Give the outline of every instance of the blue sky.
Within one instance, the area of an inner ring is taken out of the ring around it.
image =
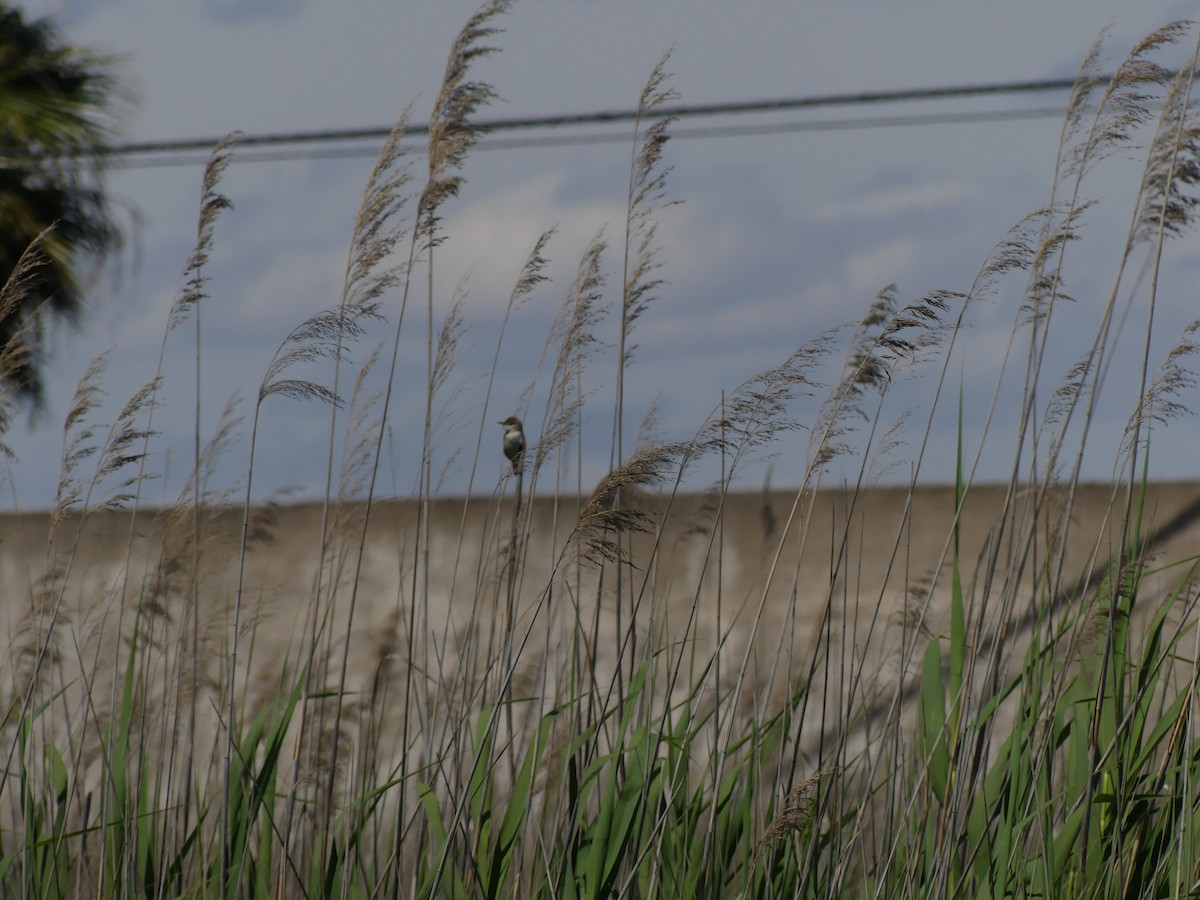
[[[636,331],[639,348],[627,380],[630,432],[653,405],[661,438],[689,437],[726,393],[829,327],[857,320],[880,289],[894,282],[905,301],[939,288],[964,290],[1006,229],[1049,200],[1060,120],[1039,118],[987,123],[807,131],[673,140],[668,146],[669,195],[684,202],[663,212],[659,233],[665,285]],[[521,116],[631,108],[656,61],[671,47],[672,83],[686,104],[1070,77],[1103,27],[1113,63],[1143,34],[1192,10],[1186,2],[847,3],[522,0],[502,22],[501,51],[476,69],[503,97],[486,116]],[[390,125],[411,102],[413,120],[425,121],[451,41],[475,2],[187,2],[50,0],[23,5],[33,15],[56,15],[67,39],[123,56],[121,72],[139,97],[124,126],[129,141]],[[434,302],[439,322],[457,290],[465,290],[467,331],[452,382],[459,391],[439,432],[435,462],[449,493],[466,489],[480,419],[487,421],[475,491],[493,491],[503,471],[499,425],[534,379],[550,324],[588,240],[600,229],[620,243],[631,144],[601,144],[477,151],[468,159],[464,192],[445,208],[447,243],[437,252]],[[371,158],[239,162],[236,154],[221,188],[235,206],[218,223],[203,314],[203,430],[209,431],[232,396],[244,417],[276,345],[304,318],[338,302],[352,220]],[[104,422],[154,373],[167,315],[195,234],[200,166],[116,170],[110,188],[133,217],[128,252],[100,285],[81,329],[56,333],[47,413],[31,432],[11,433],[17,506],[36,509],[52,502],[62,448],[61,423],[76,383],[95,355],[109,349]],[[971,310],[921,470],[923,481],[947,481],[953,474],[956,399],[961,384],[968,454],[981,450],[979,478],[1006,479],[1013,460],[1014,392],[1002,390],[991,433],[981,435],[1016,312],[1014,285]],[[1137,164],[1117,159],[1084,185],[1095,200],[1066,285],[1077,302],[1063,313],[1049,371],[1063,372],[1095,329],[1128,222]],[[324,479],[328,413],[317,407],[274,398],[264,405],[256,495],[294,484],[304,496],[319,496]],[[424,294],[404,334],[383,491],[406,495],[416,483],[424,405]],[[186,475],[192,439],[192,336],[171,338],[151,497],[168,500]],[[1141,361],[1135,334],[1128,353],[1117,357],[1083,468],[1087,478],[1109,478]],[[490,408],[482,407],[482,387],[511,283],[538,234],[555,224],[550,283],[521,310],[504,347]],[[1151,353],[1166,353],[1192,315],[1200,248],[1193,234],[1170,244]],[[1058,107],[1065,96],[978,99],[680,123],[684,126],[810,122],[844,117]],[[590,374],[582,480],[586,487],[607,469],[613,378],[609,352]],[[1182,418],[1154,446],[1152,469],[1160,477],[1195,478],[1196,423]],[[922,426],[937,377],[930,367],[923,376],[896,385],[882,420],[889,423],[909,408]],[[794,485],[803,473],[808,438],[796,432],[769,449],[775,485]],[[221,480],[236,485],[249,452],[244,428],[222,463]],[[908,477],[923,428],[916,427],[896,454],[890,480]],[[614,252],[605,257],[609,302],[615,302],[622,260]],[[830,467],[833,482],[857,476],[857,461],[847,457]],[[766,458],[738,481],[752,488],[766,475]],[[372,333],[357,356],[390,335],[390,325]],[[544,397],[535,387],[531,421],[538,421]],[[611,314],[599,337],[616,340]],[[794,411],[801,422],[815,413],[811,403]],[[712,468],[695,473],[695,488],[714,475]]]

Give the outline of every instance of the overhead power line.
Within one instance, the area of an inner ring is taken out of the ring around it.
[[[1072,89],[1075,82],[1069,78],[930,88],[845,93],[724,103],[667,106],[651,111],[650,116],[656,118],[674,117],[681,120],[844,106],[844,107],[986,96],[1049,93]],[[350,128],[252,134],[243,134],[237,141],[244,148],[384,140],[392,130],[387,127]],[[482,119],[477,123],[493,134],[512,131],[631,122],[638,117],[635,109],[544,116]],[[202,138],[133,142],[114,147],[113,154],[118,156],[210,150],[223,136]],[[428,124],[408,125],[406,133],[413,136],[428,135]]]
[[[1005,122],[1047,118],[1061,119],[1066,109],[1045,107],[994,111],[884,116],[702,127],[681,127],[670,130],[672,140],[701,139],[897,127]],[[362,143],[355,145],[339,145],[266,148],[240,153],[235,157],[238,162],[279,162],[300,160],[365,158],[377,156],[378,148],[373,144]],[[619,143],[627,144],[631,138],[628,132],[606,132],[503,138],[489,137],[477,144],[471,152],[533,148],[546,148]],[[114,162],[118,168],[145,168],[202,165],[208,160],[208,153],[192,152],[158,156],[149,156]]]
[[[984,97],[1045,94],[1067,91],[1076,86],[1073,79],[1045,79],[930,88],[883,90],[721,103],[664,106],[647,113],[648,118],[674,117],[682,122],[738,116]],[[700,127],[681,126],[671,130],[674,138],[705,138],[905,126],[990,122],[1062,116],[1062,108],[1035,107],[1015,110],[889,115]],[[239,162],[375,156],[378,144],[392,132],[388,126],[241,134],[237,139]],[[477,121],[490,135],[476,146],[476,150],[565,146],[629,141],[628,135],[591,131],[569,134],[542,134],[526,137],[502,137],[506,132],[545,131],[632,122],[638,117],[637,109],[627,109],[529,117],[490,118]],[[202,164],[222,136],[130,142],[113,147],[109,155],[110,164],[123,169]],[[427,123],[408,124],[406,137],[417,138],[428,134]],[[1104,83],[1108,76],[1095,79]]]
[[[745,114],[791,111],[827,107],[852,106],[961,98],[991,95],[1033,94],[1069,90],[1075,85],[1071,79],[1040,80],[948,87],[832,94],[803,97],[722,103],[668,106],[653,110],[649,115],[653,118],[673,117],[681,120]],[[255,147],[357,141],[376,141],[386,139],[392,130],[388,126],[352,129],[330,129],[241,135],[238,140],[240,147]],[[638,114],[635,109],[533,117],[480,119],[477,123],[491,133],[520,130],[543,129],[635,121]],[[203,138],[134,142],[116,146],[112,153],[123,156],[154,153],[195,151],[210,149],[225,136]],[[428,135],[428,124],[413,124],[406,128],[407,135]]]

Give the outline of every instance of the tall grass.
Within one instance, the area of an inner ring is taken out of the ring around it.
[[[508,324],[531,295],[544,293],[553,230],[539,238],[514,281],[477,422],[467,499],[442,497],[433,461],[469,308],[456,300],[440,327],[435,318],[443,205],[457,194],[491,87],[470,77],[508,3],[496,0],[472,17],[453,46],[431,119],[424,180],[405,156],[401,118],[369,178],[350,242],[342,298],[282,336],[243,422],[229,412],[206,432],[200,414],[208,262],[226,200],[218,190],[233,144],[218,145],[204,177],[197,241],[164,332],[162,358],[181,325],[194,326],[196,409],[191,477],[169,509],[147,510],[142,487],[154,468],[163,364],[107,429],[94,422],[105,363],[99,359],[82,379],[64,429],[65,458],[42,560],[20,589],[25,612],[11,630],[1,727],[8,742],[0,788],[0,886],[5,896],[490,897],[1068,897],[1195,896],[1200,878],[1197,556],[1159,556],[1194,507],[1161,524],[1163,493],[1146,480],[1149,433],[1183,410],[1199,321],[1154,365],[1160,264],[1172,238],[1192,225],[1200,176],[1200,126],[1191,99],[1197,52],[1178,70],[1156,60],[1193,31],[1171,24],[1139,43],[1111,77],[1099,78],[1100,48],[1084,62],[1065,121],[1050,199],[999,241],[970,286],[907,300],[885,287],[855,324],[813,337],[780,362],[719,397],[692,436],[663,442],[649,421],[632,442],[623,389],[636,358],[633,328],[666,285],[655,225],[668,212],[669,58],[653,69],[639,102],[623,235],[589,242],[547,340],[538,378],[516,402],[493,395]],[[1126,240],[1082,356],[1063,363],[1054,352],[1090,174],[1110,158],[1138,152],[1145,164]],[[260,434],[282,401],[329,409],[325,499],[288,511],[311,543],[299,572],[270,545],[272,508],[252,505]],[[1013,369],[1022,386],[1016,430],[993,430],[1000,386],[981,431],[969,434],[953,351],[980,303],[1011,310],[1013,325],[998,386]],[[381,502],[398,362],[423,292],[426,372],[422,450],[411,503]],[[1081,486],[1082,462],[1115,354],[1138,353],[1141,381],[1109,487]],[[571,485],[601,371],[615,364],[610,471],[596,486]],[[806,456],[802,482],[786,494],[764,490],[757,526],[729,487],[766,450]],[[958,465],[951,490],[919,490],[936,414],[957,401]],[[1011,442],[1011,475],[1003,485],[977,485],[970,445]],[[517,412],[534,440],[516,477],[501,460],[496,420]],[[213,485],[214,464],[239,428],[248,433],[249,459],[238,486]],[[874,490],[904,431],[915,436],[907,489]],[[116,573],[82,571],[81,546],[121,534]],[[354,352],[380,316],[392,321],[391,337],[358,363]],[[896,411],[895,387],[924,372],[924,400]],[[504,473],[489,495],[474,492],[491,460]],[[853,477],[836,490],[822,483],[835,458]],[[29,268],[18,266],[0,306],[22,291]],[[719,480],[696,494],[693,473],[716,469]],[[622,282],[605,280],[611,242]],[[1077,517],[1084,495],[1105,521]]]

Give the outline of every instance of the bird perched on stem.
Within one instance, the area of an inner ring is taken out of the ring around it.
[[[503,452],[507,459],[511,462],[514,473],[520,473],[523,455],[526,445],[521,419],[511,416],[499,423],[505,428],[503,440]]]

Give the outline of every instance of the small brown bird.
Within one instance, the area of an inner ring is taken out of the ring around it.
[[[511,462],[514,473],[520,473],[523,456],[526,444],[521,420],[514,416],[510,416],[500,423],[505,429],[503,440],[503,452],[507,459]]]

